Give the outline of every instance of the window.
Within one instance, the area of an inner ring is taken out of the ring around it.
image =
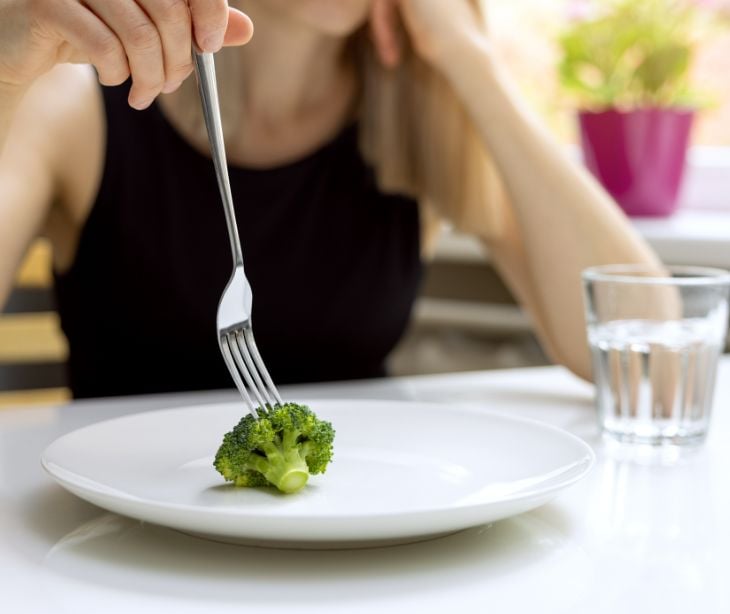
[[[576,137],[571,103],[562,93],[557,82],[556,69],[559,53],[554,42],[569,13],[570,0],[487,0],[487,5],[491,34],[504,61],[511,70],[522,91],[556,131],[567,140],[574,142]],[[719,29],[715,35],[700,45],[694,68],[695,85],[716,103],[710,108],[702,111],[695,127],[693,142],[698,145],[730,147],[730,81],[727,77],[730,72],[730,24],[723,30]]]
[[[577,138],[574,108],[569,98],[561,91],[556,74],[559,52],[555,41],[569,16],[570,0],[485,0],[491,35],[502,58],[522,92],[558,136],[569,143],[575,143]],[[693,147],[690,153],[689,166],[684,188],[683,205],[695,209],[730,210],[730,78],[730,23],[723,29],[719,28],[715,34],[699,46],[694,68],[694,84],[713,101],[715,105],[700,112],[693,134]]]

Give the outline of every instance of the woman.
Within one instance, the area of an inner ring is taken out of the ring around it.
[[[654,257],[603,191],[569,161],[516,97],[483,29],[477,0],[248,0],[235,3],[246,15],[220,0],[63,0],[47,3],[24,0],[0,0],[0,302],[5,300],[15,271],[31,238],[42,233],[53,242],[59,314],[70,345],[70,384],[76,397],[229,386],[213,331],[216,303],[230,272],[228,246],[194,86],[190,79],[190,44],[212,52],[231,45],[217,59],[229,161],[248,274],[254,291],[254,318],[258,345],[277,383],[382,375],[384,359],[403,331],[418,287],[421,260],[443,220],[482,238],[509,287],[530,313],[542,343],[553,359],[586,378],[591,373],[582,314],[579,272],[587,266],[615,262],[654,262]],[[98,88],[95,74],[68,61],[90,61],[105,88]]]

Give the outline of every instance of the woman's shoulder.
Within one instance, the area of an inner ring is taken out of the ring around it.
[[[28,92],[22,106],[32,109],[34,123],[47,134],[47,141],[51,147],[55,144],[56,154],[63,159],[69,158],[69,147],[87,141],[97,133],[99,137],[103,136],[103,105],[99,86],[94,72],[88,65],[59,64],[35,82]]]

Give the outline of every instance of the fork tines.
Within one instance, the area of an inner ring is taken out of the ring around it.
[[[248,328],[234,328],[222,332],[219,340],[222,353],[236,386],[255,417],[258,417],[257,407],[262,408],[271,408],[283,402],[266,368],[257,348],[252,330]],[[254,395],[256,405],[252,400],[249,391]]]

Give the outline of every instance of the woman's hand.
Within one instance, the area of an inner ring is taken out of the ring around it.
[[[139,109],[149,106],[158,94],[175,90],[192,71],[191,48],[193,37],[198,47],[205,51],[218,51],[222,46],[243,44],[250,39],[253,29],[251,22],[244,14],[228,7],[227,0],[34,0],[0,0],[0,88],[24,88],[59,62],[78,62],[91,63],[96,67],[101,83],[108,85],[120,85],[131,75],[133,82],[129,97],[130,104]]]
[[[400,63],[402,55],[401,22],[405,26],[405,30],[419,56],[441,70],[446,70],[451,62],[458,60],[459,49],[466,44],[477,42],[486,43],[483,25],[472,2],[466,0],[374,0],[371,18],[371,25],[374,42],[380,58],[384,65],[394,67]]]

